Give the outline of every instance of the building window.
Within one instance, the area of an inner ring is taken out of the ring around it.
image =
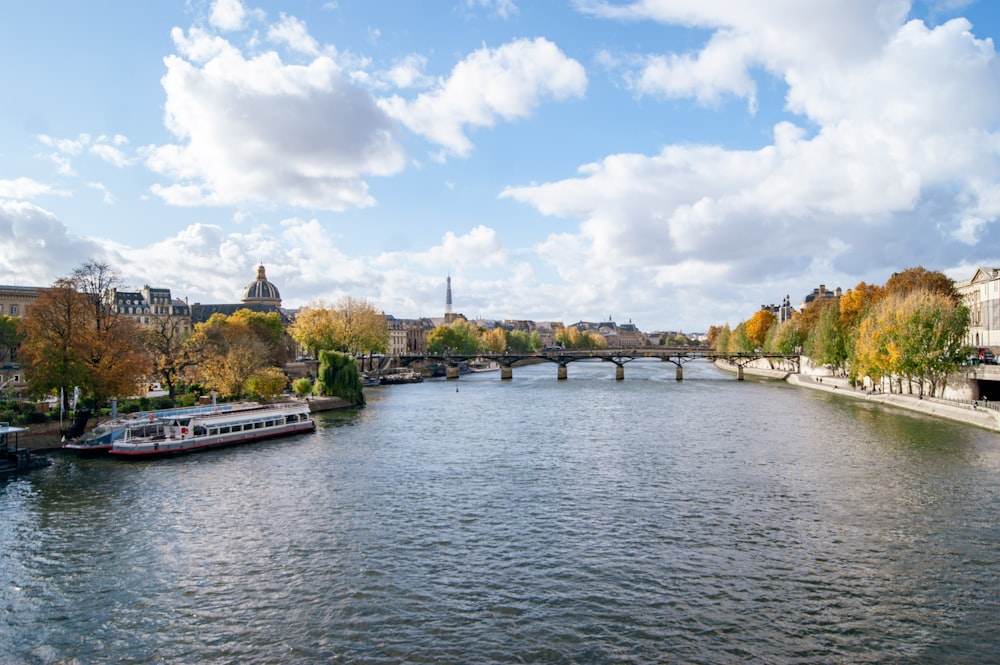
[[[9,306],[10,317],[11,316],[17,316],[18,312],[18,306],[14,304],[13,304]]]

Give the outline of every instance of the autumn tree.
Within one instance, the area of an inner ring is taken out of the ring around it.
[[[85,384],[87,377],[87,366],[86,361],[92,306],[88,298],[77,291],[74,283],[69,278],[62,278],[41,293],[20,324],[19,331],[24,337],[20,355],[25,367],[29,393],[35,396],[41,396],[60,390],[65,400],[72,392],[73,387]]]
[[[769,309],[759,309],[746,323],[746,335],[753,348],[763,348],[766,339],[769,331],[776,321],[777,316]]]
[[[924,291],[941,295],[950,299],[957,305],[961,303],[961,298],[955,288],[954,281],[939,271],[929,271],[921,266],[917,266],[892,275],[886,283],[884,288],[886,295],[899,295],[903,296],[916,291]]]
[[[232,317],[216,312],[207,321],[196,325],[189,342],[198,358],[197,375],[205,385],[226,397],[239,398],[251,392],[251,379],[258,375],[266,375],[273,366],[274,332],[266,322],[252,316],[240,315],[238,311]]]
[[[944,384],[948,373],[957,369],[962,360],[961,351],[968,326],[969,315],[967,307],[955,303],[949,295],[921,289],[908,292],[901,290],[886,295],[860,323],[852,374],[859,378],[868,377],[875,382],[891,377],[917,384],[919,393],[923,395],[925,384],[933,392]]]
[[[198,359],[194,353],[194,347],[187,342],[190,334],[186,321],[179,317],[166,315],[153,315],[149,326],[143,333],[144,342],[152,364],[152,372],[166,388],[170,398],[174,398],[178,384],[187,370],[197,364]]]
[[[283,343],[285,335],[285,325],[278,312],[257,312],[246,308],[242,308],[233,313],[229,318],[231,323],[244,325],[250,332],[266,346],[267,350],[266,363],[276,366],[282,366],[289,360]]]
[[[389,337],[388,325],[384,314],[367,301],[344,297],[335,306],[322,301],[316,301],[301,309],[288,331],[294,340],[317,357],[320,350],[336,350],[360,355],[387,352]]]
[[[500,327],[494,327],[493,329],[483,331],[480,337],[480,348],[486,352],[497,353],[502,353],[508,350],[509,346],[509,336],[512,334]]]
[[[345,347],[345,342],[338,337],[339,329],[337,324],[333,307],[324,301],[318,300],[300,309],[294,321],[288,328],[288,332],[295,341],[303,348],[309,351],[316,358],[321,350],[339,350]]]
[[[564,349],[575,349],[580,350],[604,348],[608,345],[605,338],[599,334],[588,331],[582,331],[574,326],[568,326],[560,331],[556,338],[557,342],[562,345]]]

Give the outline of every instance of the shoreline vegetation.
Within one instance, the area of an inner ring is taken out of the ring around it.
[[[759,368],[747,365],[743,370],[744,374],[764,378],[784,381],[794,386],[831,393],[931,416],[959,422],[1000,433],[1000,412],[971,403],[950,401],[934,397],[882,392],[872,392],[852,386],[848,378],[828,375],[798,373],[787,370]],[[715,363],[720,369],[734,373],[738,370],[736,365],[727,361],[720,360]]]

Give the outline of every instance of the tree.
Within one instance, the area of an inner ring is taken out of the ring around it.
[[[0,315],[0,361],[14,361],[17,350],[24,338],[24,333],[19,330],[19,320],[5,315]]]
[[[235,311],[229,318],[231,324],[242,325],[263,343],[267,349],[266,363],[280,367],[288,361],[283,342],[285,333],[285,327],[280,315],[276,312],[256,312],[246,308]]]
[[[197,374],[205,385],[228,397],[240,398],[250,390],[249,380],[270,365],[273,355],[273,331],[252,317],[235,315],[228,317],[220,313],[214,313],[207,322],[196,324],[190,343],[198,359]]]
[[[289,327],[288,332],[295,341],[317,358],[320,350],[338,350],[346,347],[346,341],[338,337],[339,330],[333,307],[319,299],[300,309],[294,321]]]
[[[363,405],[365,401],[362,384],[356,361],[351,356],[333,351],[321,351],[319,357],[319,365],[317,381],[322,394],[337,396],[354,405]]]
[[[283,391],[288,384],[288,377],[280,367],[265,367],[250,376],[247,381],[247,390],[250,395],[266,400],[272,399]]]
[[[340,326],[340,334],[345,343],[346,350],[356,355],[363,355],[373,353],[385,353],[388,349],[388,326],[384,314],[367,301],[359,300],[349,297],[345,297],[339,301],[336,310],[336,318]]]
[[[154,315],[151,320],[151,326],[143,332],[145,346],[150,356],[153,374],[159,379],[166,388],[171,399],[175,397],[178,382],[187,370],[198,362],[194,352],[194,346],[188,343],[190,334],[183,320],[178,317],[166,315]]]
[[[20,324],[19,331],[24,337],[21,348],[21,356],[25,366],[29,394],[41,396],[60,390],[65,400],[72,394],[73,387],[85,384],[87,377],[87,366],[85,360],[88,346],[89,324],[92,314],[92,304],[86,296],[77,291],[73,282],[67,278],[62,278],[41,293]]]
[[[607,343],[604,337],[598,334],[580,330],[574,326],[569,326],[561,330],[556,338],[558,343],[567,349],[576,349],[581,350],[601,348],[605,348]]]
[[[961,298],[955,288],[954,281],[942,273],[935,271],[929,271],[921,266],[917,266],[892,275],[886,283],[885,288],[886,295],[900,295],[904,296],[914,291],[924,291],[941,295],[951,299],[956,305],[961,303]]]
[[[541,338],[537,331],[530,332],[530,334],[522,330],[512,330],[508,336],[508,344],[507,348],[514,353],[530,353],[538,351],[542,348],[542,343]]]
[[[86,295],[94,311],[93,317],[95,329],[100,333],[111,325],[112,321],[117,317],[117,309],[112,299],[114,291],[123,285],[118,274],[107,261],[91,258],[80,266],[74,269],[70,278],[79,292]]]
[[[822,365],[829,365],[838,369],[842,368],[847,358],[845,338],[844,334],[840,327],[840,309],[835,303],[831,301],[823,304],[819,309],[819,319],[813,327],[804,344],[805,353],[815,362]]]
[[[496,327],[488,331],[483,331],[480,338],[480,347],[485,351],[493,353],[502,353],[508,350],[510,345],[509,339],[514,333],[519,331],[513,331],[509,333],[501,327]]]
[[[479,349],[479,335],[474,326],[464,319],[458,318],[449,325],[437,326],[427,336],[427,350],[431,353],[450,353],[464,355],[471,355],[477,353]]]
[[[917,382],[919,392],[922,396],[926,384],[932,392],[944,385],[947,374],[957,369],[962,361],[962,342],[968,329],[969,313],[965,306],[956,304],[950,296],[937,292],[919,289],[909,292],[898,290],[882,299],[861,322],[856,346],[855,361],[851,371],[859,377],[869,376],[875,382],[888,377]]]
[[[746,324],[746,331],[747,337],[754,348],[763,348],[766,339],[769,331],[776,321],[776,316],[770,309],[761,309],[756,312]]]

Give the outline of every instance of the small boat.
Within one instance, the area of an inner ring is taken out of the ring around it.
[[[381,375],[380,379],[380,383],[384,385],[391,385],[413,383],[418,383],[423,381],[423,376],[417,372],[412,370],[392,370]]]
[[[11,426],[6,422],[0,422],[0,477],[44,467],[51,464],[52,460],[46,456],[34,455],[29,449],[18,447],[18,434],[29,431],[25,428]],[[13,447],[9,446],[11,437],[13,437]]]
[[[379,376],[366,373],[362,373],[361,378],[363,387],[367,387],[380,385],[380,380]]]
[[[210,413],[259,406],[257,403],[225,403],[225,404],[184,407],[130,414],[114,418],[98,425],[82,436],[62,444],[62,449],[75,453],[81,457],[91,457],[109,454],[114,442],[122,438],[130,425],[143,424],[160,419],[200,413]]]
[[[472,373],[478,373],[496,371],[500,370],[500,365],[495,361],[482,359],[478,359],[469,363],[470,368]]]
[[[316,425],[306,402],[282,402],[224,411],[158,418],[130,425],[120,439],[112,443],[110,455],[124,457],[148,457],[187,453],[212,448],[241,444],[263,439],[279,437],[314,430]]]

